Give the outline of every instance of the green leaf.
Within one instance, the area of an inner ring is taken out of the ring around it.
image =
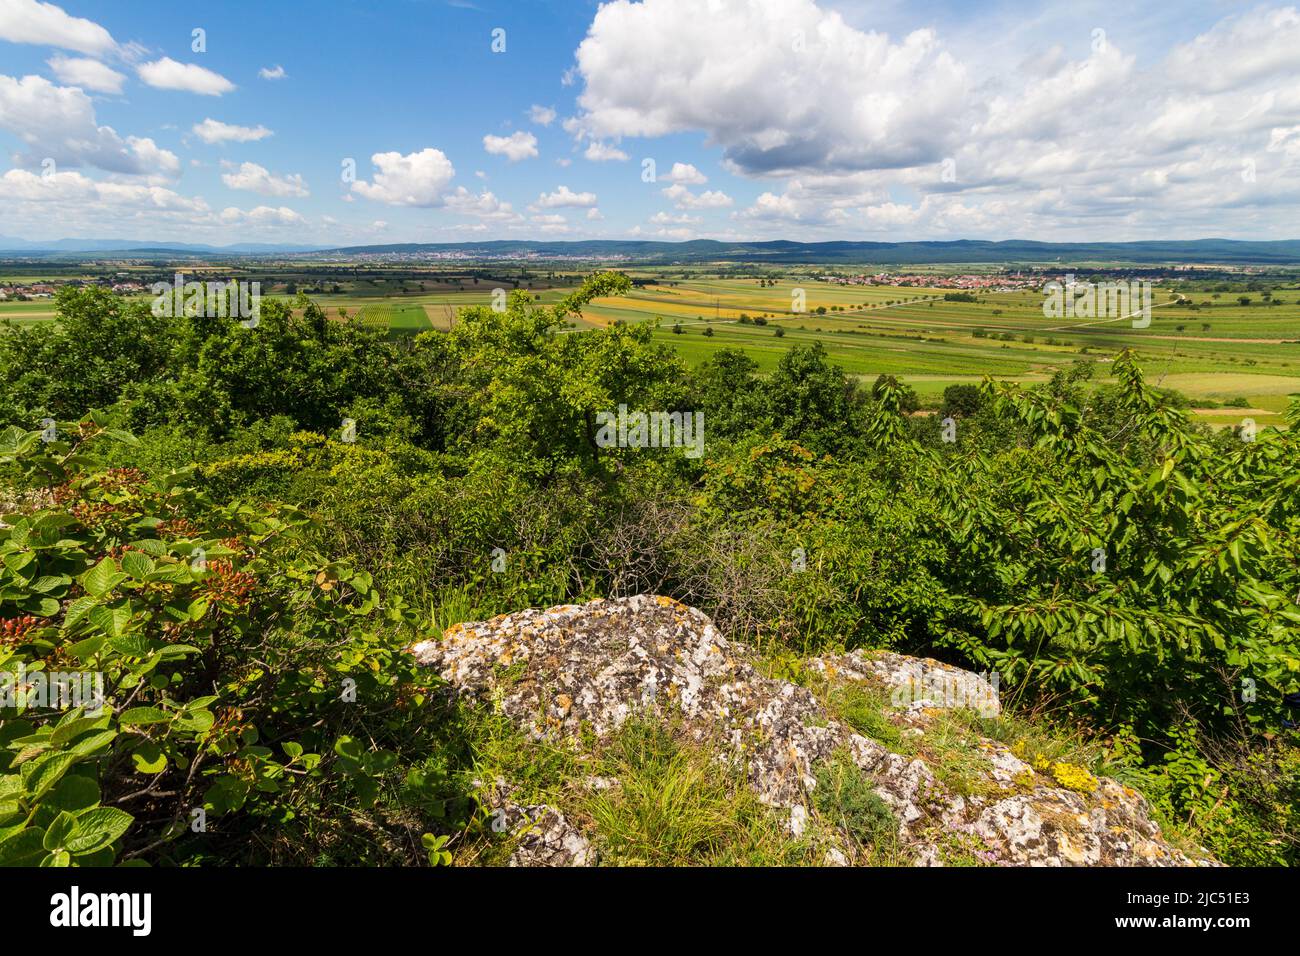
[[[24,785],[29,794],[29,801],[37,801],[57,783],[77,759],[75,754],[65,752],[42,757],[23,766]]]
[[[119,735],[117,730],[103,730],[88,734],[80,738],[68,749],[68,753],[72,754],[78,757],[86,757],[94,755],[113,741]]]
[[[160,540],[153,538],[145,538],[130,542],[130,548],[141,551],[154,557],[165,557],[168,553],[166,545]]]
[[[230,775],[222,775],[216,779],[213,786],[206,792],[205,799],[215,813],[221,814],[237,810],[242,807],[247,797],[249,788],[247,783]]]
[[[132,447],[139,446],[140,443],[138,438],[128,431],[120,429],[111,429],[106,429],[102,432],[103,436]]]
[[[65,575],[45,575],[38,578],[29,585],[30,589],[35,592],[41,594],[47,594],[57,589],[62,589],[71,583],[71,578]]]
[[[83,775],[78,771],[67,774],[51,792],[45,800],[45,805],[57,810],[64,810],[75,813],[95,806],[101,799],[99,786],[93,778]]]
[[[118,716],[119,724],[126,726],[141,726],[153,724],[170,722],[174,716],[156,707],[137,707],[126,710]]]
[[[177,729],[201,733],[205,732],[212,727],[215,722],[215,717],[210,711],[204,710],[182,713],[176,720],[175,725]]]
[[[11,867],[28,867],[35,866],[47,855],[43,845],[44,830],[37,828],[27,828],[0,841],[0,866]]]
[[[20,607],[24,610],[42,617],[50,618],[57,614],[60,609],[60,602],[53,598],[34,596],[20,603]]]
[[[147,774],[155,774],[160,773],[167,767],[167,757],[159,746],[152,742],[145,742],[132,753],[132,762],[137,772]]]
[[[63,625],[64,629],[71,629],[88,614],[90,610],[98,605],[100,599],[87,595],[78,598],[70,603],[65,613]]]
[[[45,832],[42,845],[47,850],[53,851],[65,847],[68,840],[77,830],[77,820],[74,815],[66,811],[61,811],[51,823]]]
[[[81,576],[80,580],[87,593],[96,597],[101,597],[106,594],[128,577],[118,571],[117,563],[111,557],[106,557],[94,567]]]
[[[339,759],[342,770],[349,775],[354,774],[360,771],[364,753],[360,744],[356,739],[350,736],[342,736],[335,743],[334,750]]]
[[[97,635],[77,642],[67,650],[80,661],[86,661],[101,649],[107,639],[101,635]]]
[[[121,637],[130,625],[131,613],[129,606],[111,607],[104,605],[99,605],[89,610],[88,617],[92,624],[101,631],[113,638]]]
[[[122,561],[122,569],[134,579],[139,580],[144,580],[154,568],[154,562],[147,556],[137,551],[128,551],[123,554]]]
[[[110,639],[107,645],[113,650],[122,655],[132,657],[148,657],[153,651],[156,644],[142,634],[136,633]]]
[[[49,739],[50,746],[59,747],[73,740],[80,735],[92,729],[96,729],[102,722],[102,718],[96,717],[81,717],[65,723],[61,722],[54,730]]]
[[[35,560],[36,556],[35,551],[24,551],[12,552],[4,555],[3,560],[4,565],[11,571],[17,574],[28,567]],[[31,574],[21,576],[27,579]]]
[[[131,815],[119,809],[101,807],[86,811],[77,817],[77,833],[65,846],[72,854],[81,855],[91,853],[110,845],[124,834],[135,820]]]

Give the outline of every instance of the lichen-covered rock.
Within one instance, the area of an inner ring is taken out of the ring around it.
[[[510,866],[587,866],[597,863],[597,855],[589,840],[557,810],[544,804],[523,805],[512,800],[512,789],[503,781],[498,780],[494,786],[480,789],[480,797],[488,811],[494,832],[508,834],[516,843],[508,861]]]
[[[808,824],[819,765],[843,751],[864,774],[898,821],[900,839],[918,865],[942,865],[945,847],[956,841],[984,862],[1007,865],[1188,865],[1213,862],[1193,859],[1163,841],[1142,797],[1133,790],[1066,764],[1031,765],[1002,743],[976,738],[965,762],[975,766],[980,785],[961,795],[946,788],[922,755],[897,753],[837,721],[809,689],[761,675],[749,647],[725,640],[705,614],[666,597],[643,596],[529,610],[450,628],[440,640],[421,641],[410,649],[419,663],[435,668],[457,694],[494,706],[536,738],[578,738],[581,728],[605,738],[633,715],[656,714],[677,719],[687,734],[718,751],[719,758],[745,767],[750,785],[765,804],[786,809],[791,832],[800,833]],[[863,681],[889,694],[903,731],[923,743],[934,716],[943,708],[966,707],[991,716],[1001,712],[995,685],[977,675],[937,662],[886,652],[858,652],[808,661],[809,669],[833,681]],[[579,865],[596,861],[590,843],[550,806],[506,809],[527,822],[530,841],[515,853],[520,864]],[[836,864],[847,857],[834,847],[825,856]]]
[[[925,708],[967,708],[987,717],[998,716],[1001,709],[995,674],[992,680],[936,660],[915,658],[889,651],[856,650],[850,653],[833,657],[814,658],[808,662],[809,667],[827,676],[871,682],[879,685],[887,691],[894,706],[900,709],[917,710]]]

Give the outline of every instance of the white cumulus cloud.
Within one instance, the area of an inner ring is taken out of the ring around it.
[[[15,43],[23,43],[57,47],[92,55],[101,55],[116,51],[117,45],[108,31],[92,21],[71,16],[54,4],[28,0],[0,0],[0,39]]]
[[[223,222],[233,225],[274,226],[282,226],[305,225],[306,219],[296,211],[284,206],[272,207],[262,205],[249,210],[243,210],[236,207],[228,207],[222,210],[220,217]]]
[[[49,158],[59,166],[90,166],[112,173],[141,176],[170,176],[179,171],[179,161],[173,153],[158,148],[152,139],[120,136],[112,127],[98,124],[92,101],[81,88],[59,86],[42,77],[31,75],[19,79],[0,75],[0,127],[16,135],[27,150],[14,158],[18,166],[37,167]]]
[[[524,131],[517,131],[505,137],[488,134],[483,137],[483,144],[485,149],[489,154],[505,156],[509,161],[514,162],[538,156],[537,139],[534,134]]]
[[[584,152],[584,156],[587,160],[595,162],[614,161],[625,161],[630,158],[628,154],[617,148],[600,141],[592,140]]]
[[[273,135],[272,131],[261,125],[250,127],[229,124],[209,118],[192,126],[192,132],[206,143],[213,144],[228,142],[248,142],[257,141]]]
[[[534,123],[543,126],[549,126],[555,119],[557,115],[555,109],[534,104],[530,107],[529,114],[530,120]]]
[[[535,208],[562,208],[566,207],[583,208],[589,208],[597,205],[597,194],[590,192],[576,193],[566,186],[561,184],[554,192],[540,194],[533,206]]]
[[[427,148],[405,155],[394,151],[373,154],[371,160],[377,170],[373,176],[373,183],[359,180],[351,184],[352,191],[364,198],[397,206],[435,207],[444,204],[443,191],[455,176],[454,166],[442,151],[434,148]]]
[[[96,60],[87,58],[71,58],[60,55],[56,55],[47,61],[56,78],[63,84],[103,93],[120,94],[126,76]]]
[[[149,86],[161,89],[181,91],[210,96],[219,96],[235,90],[234,84],[220,74],[195,64],[183,64],[166,56],[158,60],[141,64],[136,68],[140,79]]]
[[[712,190],[695,194],[678,182],[662,190],[663,195],[673,202],[680,209],[712,209],[728,207],[733,204],[732,198],[719,190]]]
[[[686,164],[676,161],[667,175],[657,177],[662,181],[674,184],[691,185],[702,185],[708,181],[707,177],[692,164]]]
[[[735,168],[751,174],[777,174],[812,168],[886,168],[940,158],[960,127],[968,81],[965,70],[940,44],[934,31],[920,28],[896,41],[884,33],[860,31],[847,24],[838,12],[820,9],[812,0],[740,0],[703,7],[695,0],[615,0],[600,7],[575,56],[582,84],[576,130],[593,139],[705,131]]]
[[[221,178],[225,185],[232,189],[248,191],[267,196],[284,197],[308,197],[310,193],[301,174],[292,174],[285,176],[276,176],[260,165],[250,162],[244,162],[230,172],[222,174]]]

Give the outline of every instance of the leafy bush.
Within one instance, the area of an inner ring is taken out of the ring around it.
[[[216,505],[194,488],[192,471],[152,476],[131,468],[103,469],[96,453],[103,442],[136,443],[101,413],[92,413],[54,440],[12,426],[0,436],[0,463],[37,494],[40,505],[8,517],[0,535],[0,614],[21,621],[0,643],[0,674],[11,694],[0,710],[0,863],[103,864],[118,859],[232,859],[264,856],[255,828],[272,823],[285,842],[273,852],[301,856],[292,836],[332,801],[370,807],[397,755],[381,747],[417,723],[430,680],[400,650],[409,613],[399,601],[382,602],[368,574],[313,552],[302,544],[308,516],[289,506]],[[222,832],[220,852],[208,848],[207,830]]]

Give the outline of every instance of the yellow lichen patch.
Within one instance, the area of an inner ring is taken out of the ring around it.
[[[1083,793],[1094,791],[1098,785],[1097,778],[1086,769],[1077,765],[1061,762],[1051,763],[1050,771],[1051,775],[1059,785],[1068,789]]]

